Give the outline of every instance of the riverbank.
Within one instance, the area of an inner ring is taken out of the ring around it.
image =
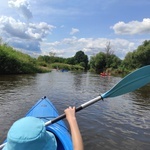
[[[78,65],[71,65],[63,63],[46,63],[45,61],[35,58],[32,57],[27,54],[25,54],[21,52],[16,50],[9,46],[5,44],[1,45],[0,46],[0,73],[1,75],[8,74],[25,74],[38,73],[42,73],[49,72],[53,69],[58,69],[75,70],[84,70],[84,68],[82,66]]]

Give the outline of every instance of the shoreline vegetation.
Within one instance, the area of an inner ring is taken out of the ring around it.
[[[38,58],[34,58],[29,55],[16,50],[6,44],[3,44],[1,40],[0,45],[0,75],[11,74],[20,74],[41,73],[49,72],[53,69],[59,70],[76,71],[89,71],[94,72],[99,74],[103,72],[105,72],[108,74],[115,75],[119,75],[126,74],[138,68],[146,65],[150,65],[150,40],[145,40],[142,45],[138,46],[138,48],[132,52],[128,52],[123,60],[119,59],[111,50],[111,46],[109,41],[106,45],[106,47],[104,52],[99,52],[98,54],[91,56],[89,61],[87,55],[85,55],[83,51],[78,51],[75,55],[74,57],[66,58],[59,57],[55,56],[55,53],[50,52],[49,55],[41,56],[41,54]]]
[[[50,63],[44,60],[45,56],[39,56],[38,58],[34,58],[27,54],[25,54],[21,52],[16,50],[9,46],[5,44],[1,44],[0,47],[0,75],[17,74],[23,74],[38,73],[42,73],[51,72],[52,69],[56,69],[74,70],[84,70],[84,68],[82,66],[78,65],[72,65],[64,63],[57,62]],[[50,60],[52,59],[48,56]],[[55,58],[54,56],[53,58]]]

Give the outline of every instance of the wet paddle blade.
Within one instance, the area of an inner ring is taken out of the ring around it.
[[[101,95],[103,98],[112,97],[118,96],[126,93],[131,92],[149,83],[150,83],[150,65],[143,67],[131,73],[125,77],[117,84],[111,89],[105,93]]]

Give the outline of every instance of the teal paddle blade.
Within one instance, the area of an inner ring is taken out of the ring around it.
[[[103,97],[101,98],[113,97],[121,95],[135,90],[149,83],[150,83],[150,65],[143,67],[131,73],[125,77],[117,84],[111,89],[105,93],[101,95]]]

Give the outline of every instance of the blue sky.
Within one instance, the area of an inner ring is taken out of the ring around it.
[[[7,43],[17,49],[35,56],[42,55],[47,55],[51,52],[55,52],[56,56],[65,57],[70,57],[74,56],[77,51],[81,50],[85,52],[89,57],[98,53],[98,52],[105,51],[106,46],[110,41],[111,49],[119,58],[123,59],[128,52],[136,49],[145,40],[150,40],[150,0],[81,0],[15,0],[1,0],[0,17],[0,37],[2,37],[3,41]]]

